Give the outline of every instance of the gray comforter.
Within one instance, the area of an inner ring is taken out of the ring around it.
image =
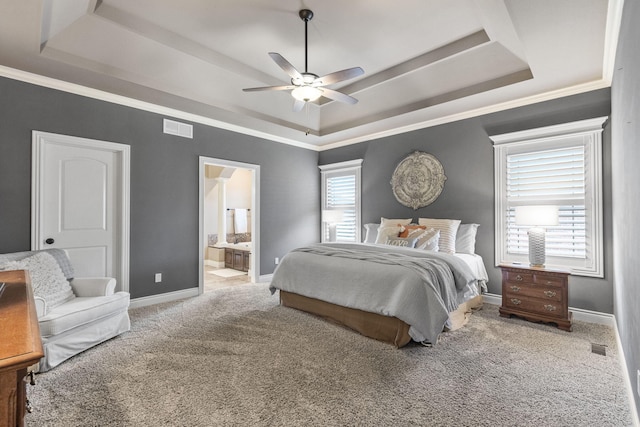
[[[409,333],[414,341],[435,343],[448,319],[449,313],[458,307],[458,296],[476,284],[476,279],[467,264],[454,256],[440,253],[387,246],[333,243],[314,245],[294,250],[284,257],[275,272],[270,287],[272,293],[279,289],[339,305],[399,318],[410,325]]]

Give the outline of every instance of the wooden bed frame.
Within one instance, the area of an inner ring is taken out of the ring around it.
[[[331,303],[289,292],[280,290],[280,301],[282,305],[317,315],[333,323],[350,328],[365,336],[392,344],[398,348],[403,347],[412,340],[408,333],[410,326],[398,318],[341,306]],[[444,330],[451,331],[461,328],[468,323],[472,310],[482,306],[482,296],[480,295],[460,305],[458,309],[450,313],[451,327]]]

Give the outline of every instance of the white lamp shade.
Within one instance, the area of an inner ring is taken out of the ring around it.
[[[342,222],[344,218],[344,211],[340,210],[323,210],[322,213],[322,220],[327,223],[332,224],[336,224]]]
[[[558,214],[558,206],[551,206],[541,205],[539,206],[517,206],[515,209],[515,224],[523,226],[549,226],[558,225],[559,221]]]
[[[322,90],[315,87],[309,86],[301,86],[294,89],[291,93],[294,98],[301,101],[310,102],[314,101],[319,98],[322,94]]]

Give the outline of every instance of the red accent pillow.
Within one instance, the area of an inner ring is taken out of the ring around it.
[[[398,237],[404,238],[408,237],[409,233],[413,230],[417,229],[421,229],[425,230],[427,228],[426,226],[416,225],[406,225],[408,226],[404,226],[404,230],[400,233]]]

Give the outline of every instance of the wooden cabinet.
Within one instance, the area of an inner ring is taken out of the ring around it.
[[[237,270],[242,271],[248,272],[250,265],[250,252],[246,250],[242,250],[231,248],[225,248],[225,267]]]
[[[234,250],[231,248],[225,248],[225,268],[235,268],[233,267],[234,255]]]
[[[250,267],[250,252],[246,251],[244,251],[243,254],[243,266],[242,271],[248,272]]]
[[[244,251],[233,250],[233,269],[235,269],[241,271],[243,270],[244,262]]]
[[[531,321],[538,322],[554,323],[561,329],[571,332],[572,324],[572,314],[568,309],[568,278],[571,272],[559,270],[531,267],[526,267],[511,265],[501,265],[502,275],[502,305],[499,310],[501,317],[508,317],[515,315]]]
[[[29,279],[28,273],[22,270],[0,272],[0,283],[5,282],[5,289],[0,296],[0,426],[23,426],[26,407],[26,384],[27,368],[40,360],[44,356],[34,299]]]

